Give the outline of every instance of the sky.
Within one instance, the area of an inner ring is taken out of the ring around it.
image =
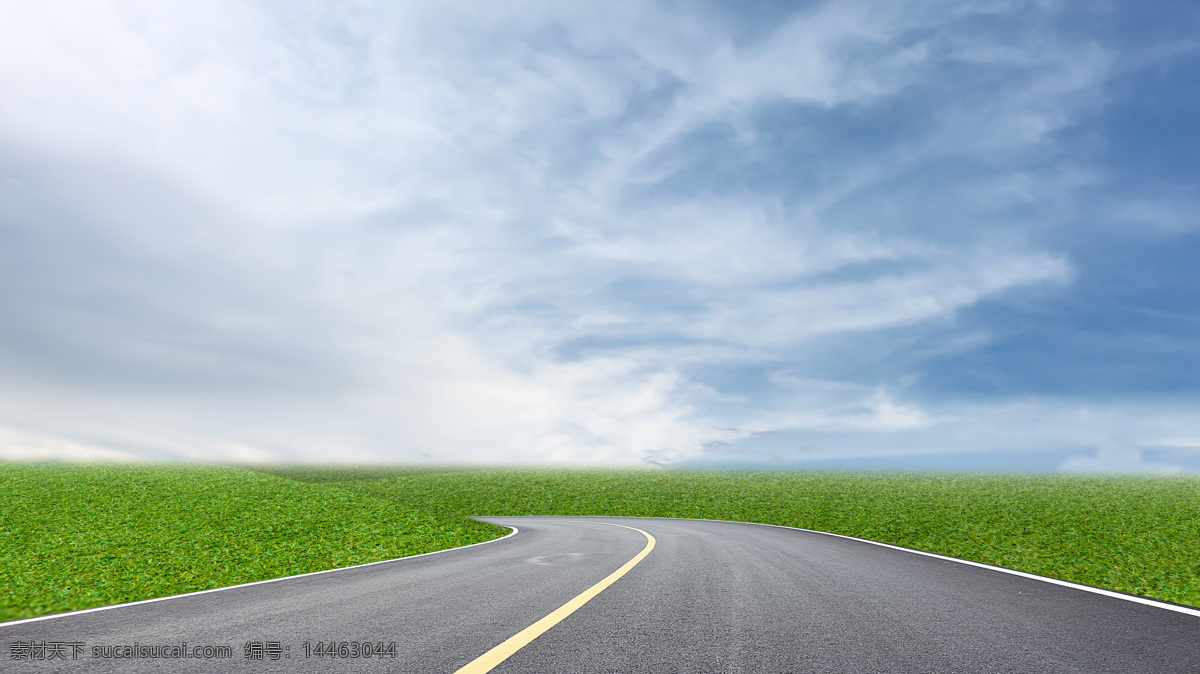
[[[7,2],[0,30],[0,459],[800,467],[985,470],[1200,472],[1200,4],[1146,1],[784,2],[518,0],[511,2],[65,0],[53,3]]]

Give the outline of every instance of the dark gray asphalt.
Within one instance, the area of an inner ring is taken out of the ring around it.
[[[644,547],[647,539],[633,530],[580,522],[614,522],[647,530],[658,542],[648,557],[595,599],[497,667],[493,672],[1200,672],[1200,617],[950,561],[801,530],[723,522],[617,518],[483,518],[521,530],[506,540],[393,562],[33,622],[0,624],[0,672],[452,672],[557,608],[625,563]],[[112,659],[91,657],[97,646],[176,644],[185,641],[190,645],[227,645],[233,659]],[[331,641],[396,642],[396,658],[306,658],[302,644]],[[13,660],[13,644],[84,644],[78,660],[39,661]],[[277,642],[288,658],[246,660],[246,642]]]

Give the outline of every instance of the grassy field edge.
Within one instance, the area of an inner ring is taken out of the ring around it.
[[[439,516],[373,496],[232,467],[193,465],[130,465],[0,464],[0,492],[6,495],[0,515],[0,622],[179,594],[407,556],[485,541],[504,534],[495,527],[454,516]]]

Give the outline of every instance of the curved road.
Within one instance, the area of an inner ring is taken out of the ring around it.
[[[0,670],[7,672],[454,672],[549,615],[561,619],[495,667],[492,672],[1128,672],[1200,672],[1200,610],[1141,603],[956,561],[810,531],[730,522],[637,518],[487,518],[483,520],[519,529],[517,534],[490,543],[376,564],[47,618],[0,624]],[[224,646],[232,658],[122,658],[120,647],[175,645],[187,641],[187,648]],[[317,642],[396,643],[394,657],[317,657]],[[574,599],[577,610],[564,617],[560,608]]]

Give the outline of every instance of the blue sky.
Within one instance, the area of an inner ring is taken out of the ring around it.
[[[12,8],[0,39],[0,458],[698,465],[1178,472],[1200,470],[1200,288],[1200,6],[1169,2],[637,2],[389,3],[359,2],[70,2]]]

